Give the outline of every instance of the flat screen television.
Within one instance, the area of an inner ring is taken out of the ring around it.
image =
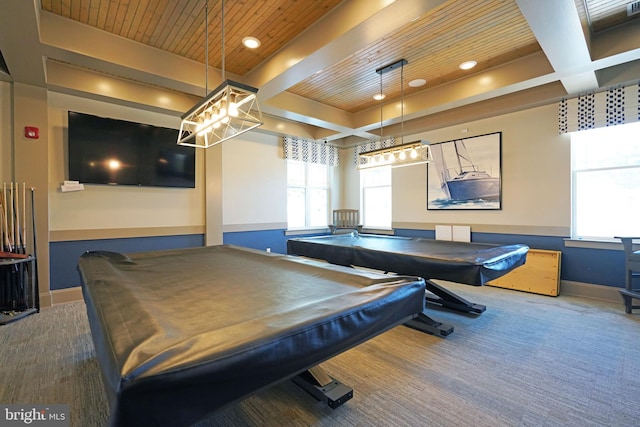
[[[195,188],[195,148],[176,145],[178,130],[68,111],[68,162],[69,180],[75,180],[85,184],[101,184],[170,187]]]

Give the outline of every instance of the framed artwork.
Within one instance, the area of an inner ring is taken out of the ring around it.
[[[427,165],[427,210],[501,210],[501,132],[489,134],[439,143],[430,144],[433,160]]]

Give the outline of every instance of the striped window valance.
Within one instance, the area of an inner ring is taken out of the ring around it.
[[[558,112],[559,120],[559,134],[635,122],[640,121],[640,112],[638,106],[640,95],[640,88],[638,83],[632,85],[613,87],[605,91],[590,93],[573,98],[560,100]]]
[[[375,141],[371,141],[367,143],[356,146],[355,145],[353,153],[354,159],[354,163],[357,167],[359,159],[358,156],[361,153],[372,151],[384,148],[390,147],[395,145],[395,137],[389,137],[391,138]]]
[[[337,166],[339,163],[339,148],[335,146],[330,145],[300,138],[285,136],[283,139],[283,155],[285,159],[300,161],[308,163],[315,163],[330,166]]]

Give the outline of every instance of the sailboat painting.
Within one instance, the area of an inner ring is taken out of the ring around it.
[[[456,209],[479,209],[492,210],[501,209],[501,132],[439,143],[434,143],[430,145],[433,161],[428,164],[427,185],[427,210]]]

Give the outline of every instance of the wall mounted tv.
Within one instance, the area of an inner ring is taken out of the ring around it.
[[[76,180],[85,184],[100,184],[195,188],[195,148],[176,145],[178,130],[96,116],[68,111],[68,158],[69,180]]]

